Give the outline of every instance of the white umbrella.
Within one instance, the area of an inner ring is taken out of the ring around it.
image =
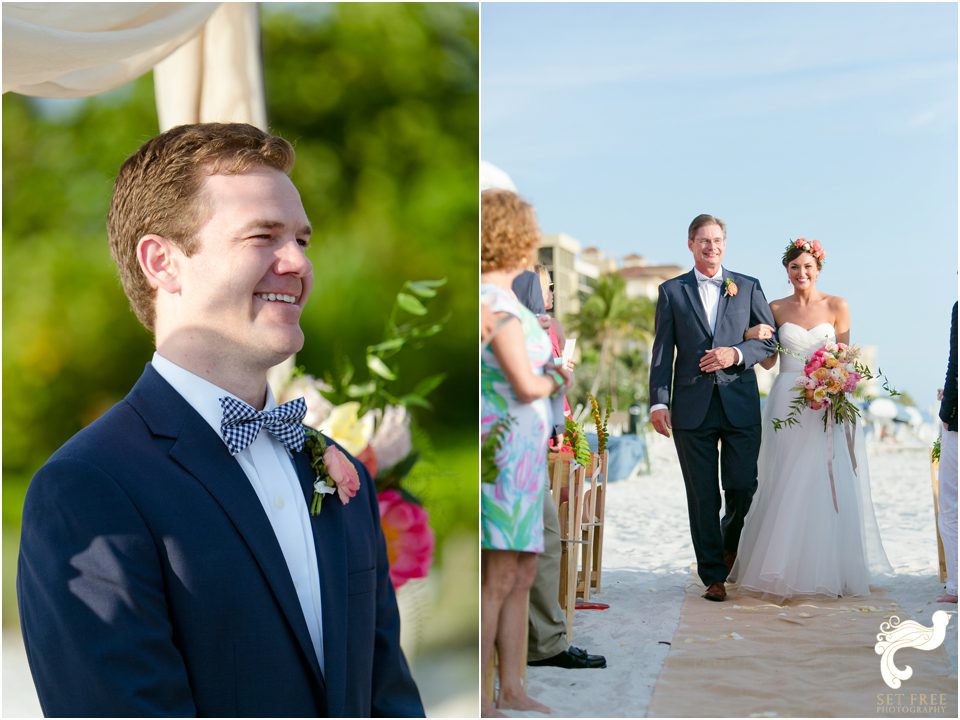
[[[896,403],[888,398],[878,398],[870,402],[867,409],[868,414],[875,420],[892,420],[897,416],[898,412]]]
[[[499,189],[517,192],[517,188],[507,173],[491,163],[485,161],[481,161],[480,166],[480,187],[481,191],[489,189]]]

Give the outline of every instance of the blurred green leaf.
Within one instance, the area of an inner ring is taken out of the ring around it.
[[[429,395],[434,390],[441,385],[446,377],[446,373],[441,373],[421,380],[414,388],[413,393],[425,397]]]
[[[397,303],[402,309],[411,314],[421,316],[426,314],[427,310],[421,302],[414,296],[403,293],[399,293],[397,296]]]
[[[378,357],[374,355],[367,355],[367,365],[370,370],[386,380],[395,380],[396,376],[384,362]]]

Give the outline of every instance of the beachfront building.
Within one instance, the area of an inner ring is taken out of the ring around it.
[[[643,256],[635,254],[631,254],[624,257],[622,266],[616,271],[624,279],[626,296],[630,298],[643,297],[653,300],[657,299],[659,285],[665,281],[687,272],[688,268],[673,264],[649,264]]]
[[[599,276],[597,268],[581,259],[581,245],[575,238],[563,233],[544,235],[537,260],[549,270],[554,284],[554,312],[557,317],[561,317],[579,312],[583,301],[592,291],[588,281]]]

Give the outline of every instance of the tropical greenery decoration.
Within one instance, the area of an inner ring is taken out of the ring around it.
[[[619,407],[626,407],[637,399],[637,392],[645,393],[649,351],[654,332],[655,302],[645,297],[627,298],[625,282],[620,275],[614,273],[602,276],[593,283],[593,292],[584,302],[579,312],[563,317],[568,336],[577,336],[581,355],[574,386],[567,394],[572,406],[589,395],[597,396],[602,384],[612,396],[613,404]]]
[[[583,423],[575,421],[568,416],[565,421],[564,447],[568,448],[572,451],[575,461],[585,467],[590,468],[592,460],[592,454],[585,435]]]
[[[608,428],[608,424],[611,408],[611,403],[609,395],[606,408],[602,416],[596,397],[592,395],[587,396],[591,406],[591,411],[597,431],[598,441],[598,449],[597,454],[602,456],[606,449],[609,436]]]

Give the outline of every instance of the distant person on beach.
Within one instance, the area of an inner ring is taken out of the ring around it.
[[[937,602],[958,603],[957,573],[958,567],[957,541],[958,527],[957,521],[958,501],[958,403],[957,380],[958,369],[957,360],[957,318],[958,304],[954,303],[952,312],[947,370],[939,413],[943,426],[939,472],[939,496],[938,523],[943,544],[947,572],[945,594],[937,598]]]
[[[738,556],[729,577],[741,588],[779,599],[817,595],[830,597],[870,595],[871,580],[893,572],[883,549],[871,497],[869,475],[862,424],[824,423],[824,409],[803,408],[797,424],[774,430],[773,418],[786,418],[797,395],[795,382],[810,356],[828,342],[849,344],[851,331],[850,310],[846,299],[820,291],[816,285],[826,254],[819,242],[800,238],[787,245],[781,260],[794,293],[769,304],[778,330],[766,323],[750,328],[744,336],[750,339],[780,338],[780,371],[769,394],[763,411],[762,440],[758,468],[759,487],[742,533]],[[760,363],[770,369],[777,361],[776,353]]]
[[[758,280],[722,267],[727,231],[721,219],[702,213],[688,227],[688,248],[694,257],[694,269],[660,285],[655,320],[655,332],[649,382],[651,421],[656,432],[669,438],[672,429],[686,489],[690,527],[700,580],[707,586],[703,598],[718,602],[726,599],[725,581],[736,557],[742,526],[757,486],[757,459],[761,438],[759,393],[753,367],[776,349],[775,339],[743,339],[748,327],[774,321]],[[724,515],[720,521],[722,486]]]

